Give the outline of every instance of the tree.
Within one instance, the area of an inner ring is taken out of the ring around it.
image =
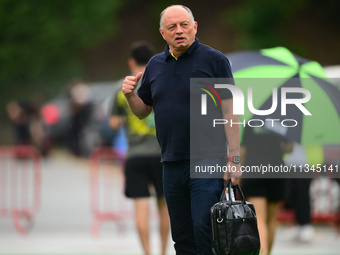
[[[1,107],[10,98],[18,97],[25,95],[33,90],[42,90],[48,95],[56,92],[52,85],[74,76],[83,74],[79,55],[85,50],[94,47],[104,40],[114,35],[118,29],[118,13],[124,6],[124,0],[103,0],[99,1],[93,0],[55,0],[51,1],[41,0],[0,0],[0,81]]]

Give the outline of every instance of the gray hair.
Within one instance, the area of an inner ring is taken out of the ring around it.
[[[174,7],[180,7],[186,10],[189,14],[189,15],[191,18],[194,24],[195,21],[192,11],[187,7],[183,5],[172,5],[170,6],[169,6],[162,11],[160,15],[160,29],[163,30],[163,16],[164,14],[169,8]]]

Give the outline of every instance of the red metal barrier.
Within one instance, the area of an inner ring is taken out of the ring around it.
[[[34,147],[30,146],[0,146],[0,217],[11,217],[14,225],[20,234],[26,234],[31,228],[33,224],[33,217],[37,212],[40,206],[41,167],[40,164],[40,155]]]
[[[132,217],[133,209],[129,207],[127,199],[124,197],[123,188],[124,180],[123,171],[124,159],[117,151],[110,147],[100,147],[93,151],[90,157],[90,180],[91,202],[91,210],[93,215],[93,219],[91,231],[93,236],[99,236],[101,222],[106,221],[114,221],[119,224],[125,219]]]

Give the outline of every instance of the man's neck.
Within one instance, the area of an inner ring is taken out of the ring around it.
[[[172,47],[169,44],[169,53],[173,55],[173,57],[174,55],[176,59],[186,52],[190,47],[194,44],[195,40],[186,48],[180,48],[176,49]]]
[[[189,48],[183,50],[177,51],[172,48],[169,47],[169,53],[175,57],[176,59],[186,52]]]

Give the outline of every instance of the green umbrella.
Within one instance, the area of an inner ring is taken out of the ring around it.
[[[340,144],[340,91],[328,81],[321,65],[317,62],[308,60],[296,55],[287,49],[282,47],[275,47],[277,48],[265,49],[258,51],[245,51],[228,54],[225,56],[230,60],[236,84],[242,91],[244,95],[248,95],[248,88],[252,87],[253,93],[252,100],[252,104],[255,109],[262,111],[270,109],[273,104],[273,94],[277,95],[277,105],[276,110],[268,115],[255,114],[246,106],[244,108],[244,114],[239,116],[240,122],[245,121],[245,125],[263,125],[271,131],[283,136],[289,140],[296,141],[304,145],[317,144]],[[301,88],[310,93],[310,99],[300,105],[288,104],[281,104],[284,95],[294,101],[302,102],[304,97],[308,97],[308,93],[292,92],[292,88]],[[244,129],[244,125],[240,125],[242,134]],[[290,92],[283,95],[283,90],[287,90]],[[284,113],[282,108],[286,108],[286,115]],[[246,96],[245,99],[245,106],[248,101]],[[277,91],[273,91],[273,88],[277,88]],[[304,108],[307,112],[303,112]]]

